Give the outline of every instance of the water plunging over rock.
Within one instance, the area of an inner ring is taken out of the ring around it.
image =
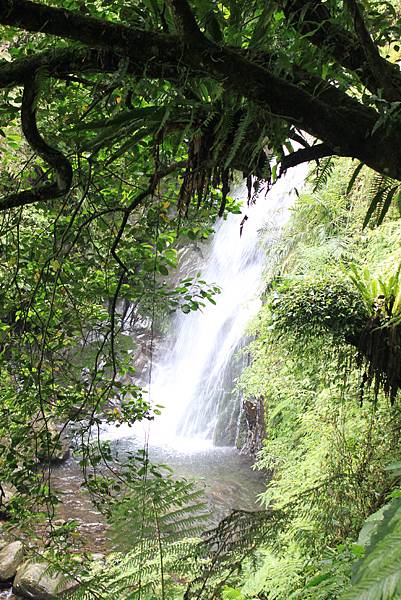
[[[247,325],[259,308],[265,262],[265,253],[260,242],[259,230],[265,226],[276,236],[287,217],[288,209],[292,201],[292,190],[303,183],[306,169],[302,166],[281,179],[266,196],[266,189],[261,189],[254,204],[247,206],[247,190],[242,186],[236,196],[244,201],[242,215],[231,215],[217,224],[212,243],[205,246],[195,259],[188,275],[200,270],[203,279],[209,284],[217,284],[222,290],[218,297],[216,306],[208,305],[201,311],[187,315],[177,314],[173,320],[170,333],[167,340],[155,357],[156,366],[151,387],[151,400],[165,407],[155,426],[159,441],[186,440],[191,443],[202,440],[215,445],[235,445],[238,421],[241,409],[239,394],[235,391],[235,381],[244,366],[244,359],[237,352],[243,344]],[[246,214],[247,218],[241,233],[240,224]]]

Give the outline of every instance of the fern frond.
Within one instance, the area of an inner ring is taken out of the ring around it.
[[[233,141],[231,145],[230,150],[227,156],[224,167],[225,169],[229,168],[239,149],[244,140],[246,133],[251,122],[251,116],[249,111],[247,110],[244,115],[243,115],[235,132]]]
[[[312,174],[316,176],[315,177],[313,191],[314,193],[320,191],[325,188],[330,177],[334,169],[335,163],[333,157],[330,156],[321,160],[319,165]]]
[[[360,560],[356,567],[355,573],[352,578],[350,590],[341,596],[341,600],[395,600],[401,597],[401,498],[394,498],[384,511],[382,520],[378,521],[366,550],[364,558]]]
[[[363,224],[364,229],[369,223],[376,212],[377,215],[375,224],[380,226],[389,209],[393,198],[395,194],[399,189],[399,183],[389,177],[381,175],[375,175],[372,182],[369,194],[369,206]]]

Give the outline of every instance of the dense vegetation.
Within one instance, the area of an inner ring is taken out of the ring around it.
[[[401,133],[400,14],[398,2],[278,1],[140,0],[126,5],[117,0],[34,2],[27,0],[0,0],[0,150],[2,157],[0,197],[0,511],[13,535],[86,585],[74,593],[76,598],[280,598],[401,598],[399,570],[399,486],[401,353],[400,140]],[[134,366],[144,354],[152,362],[154,340],[165,328],[172,310],[188,313],[218,300],[218,287],[196,276],[179,281],[173,274],[181,247],[208,239],[217,217],[240,211],[229,192],[238,171],[248,180],[249,202],[262,182],[273,185],[284,172],[300,163],[314,161],[311,187],[299,197],[281,241],[270,249],[264,306],[253,329],[252,363],[239,384],[247,402],[264,401],[267,437],[256,463],[272,477],[262,498],[263,510],[254,514],[235,513],[199,542],[206,509],[193,483],[176,480],[161,467],[149,465],[146,452],[116,468],[107,445],[93,443],[93,431],[103,422],[130,423],[154,417],[159,411],[143,389],[151,377],[152,367],[135,374]],[[74,523],[56,522],[58,498],[52,482],[52,466],[61,459],[65,432],[72,435],[88,492],[118,531],[131,520],[132,537],[122,534],[127,554],[110,557],[102,574],[93,564],[57,549],[81,550]]]
[[[379,227],[362,228],[367,206],[366,192],[372,184],[372,174],[367,172],[359,177],[352,192],[347,194],[347,175],[351,165],[339,160],[328,182],[314,190],[312,184],[297,200],[282,238],[272,251],[265,304],[253,326],[256,338],[251,347],[253,362],[243,376],[241,385],[248,399],[264,398],[267,438],[256,465],[271,473],[272,477],[262,498],[263,504],[284,512],[282,527],[272,533],[269,543],[260,554],[258,571],[250,575],[237,598],[398,598],[399,539],[395,537],[386,541],[367,566],[358,567],[364,552],[369,556],[372,531],[367,524],[360,533],[365,520],[397,495],[397,465],[400,455],[400,411],[397,399],[385,394],[371,376],[371,366],[358,351],[356,336],[373,316],[386,311],[384,289],[394,277],[392,302],[398,297],[400,253],[399,240],[400,232],[399,215],[397,210]],[[365,297],[366,280],[379,282],[368,302]],[[385,316],[382,328],[391,327],[389,317]],[[396,554],[386,556],[391,546]],[[355,586],[349,586],[352,573]]]

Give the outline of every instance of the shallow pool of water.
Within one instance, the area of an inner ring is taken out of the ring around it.
[[[206,500],[211,516],[207,526],[213,526],[233,510],[258,510],[257,496],[265,489],[265,476],[252,470],[252,461],[249,457],[241,455],[234,447],[213,447],[208,442],[189,440],[172,440],[158,444],[155,438],[148,447],[150,461],[155,464],[165,464],[173,469],[174,476],[197,480],[204,490]],[[79,523],[79,530],[83,537],[85,548],[95,552],[105,552],[110,546],[105,519],[93,506],[89,497],[82,487],[82,474],[77,460],[72,458],[55,469],[53,481],[62,499],[62,504],[58,510],[58,518],[67,519],[76,519]],[[104,430],[101,437],[105,441],[109,441],[116,461],[124,464],[129,456],[144,448],[144,438],[127,427]]]

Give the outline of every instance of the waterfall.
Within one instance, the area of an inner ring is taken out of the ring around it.
[[[293,200],[295,188],[302,185],[306,174],[305,165],[294,169],[276,183],[266,196],[266,189],[259,190],[255,203],[247,207],[247,189],[242,185],[234,196],[242,201],[242,215],[232,214],[218,222],[212,241],[202,249],[202,256],[197,259],[191,268],[201,272],[202,279],[221,288],[221,294],[216,297],[216,305],[209,304],[201,310],[188,314],[175,314],[166,343],[155,357],[155,366],[151,388],[151,400],[164,408],[152,427],[152,444],[174,440],[187,441],[192,445],[197,441],[211,445],[215,442],[229,445],[232,441],[229,429],[237,426],[231,415],[239,412],[239,402],[232,393],[240,365],[236,355],[244,339],[247,325],[259,308],[265,262],[265,253],[259,241],[259,231],[265,226],[277,236],[288,215],[288,210]],[[227,397],[231,414],[221,418],[223,407],[227,405]],[[248,217],[240,234],[240,224],[245,215]]]

